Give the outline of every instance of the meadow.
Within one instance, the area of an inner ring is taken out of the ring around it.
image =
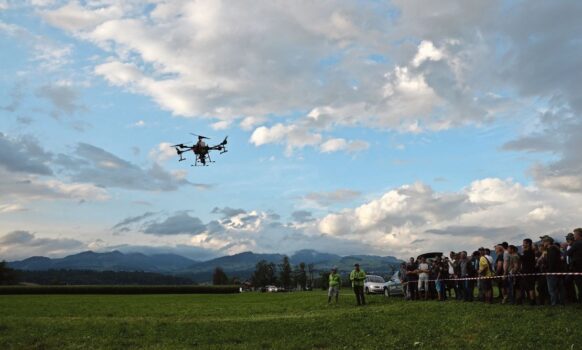
[[[554,349],[582,349],[582,333],[580,329],[582,310],[580,306],[555,307],[492,305],[451,301],[444,302],[430,301],[408,302],[400,298],[386,298],[382,296],[370,296],[366,307],[354,307],[354,296],[346,289],[337,305],[327,305],[326,295],[322,292],[217,294],[141,295],[0,295],[0,349],[311,349]]]

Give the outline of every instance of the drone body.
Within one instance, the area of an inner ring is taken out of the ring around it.
[[[194,145],[190,146],[182,143],[180,144],[173,145],[176,151],[180,158],[179,161],[187,160],[181,154],[191,151],[195,154],[195,162],[190,166],[197,166],[199,165],[206,166],[213,162],[210,156],[210,151],[218,151],[222,154],[227,152],[226,148],[228,136],[224,138],[222,142],[216,145],[212,146],[208,146],[204,141],[204,139],[208,139],[210,138],[201,135],[191,134],[198,137],[198,141]]]

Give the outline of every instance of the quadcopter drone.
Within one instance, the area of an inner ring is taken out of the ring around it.
[[[227,152],[226,148],[228,136],[226,136],[222,142],[216,145],[212,146],[208,146],[204,141],[204,139],[211,139],[204,136],[190,133],[193,135],[198,137],[198,141],[194,145],[190,146],[182,143],[171,146],[175,148],[176,151],[180,158],[179,161],[187,160],[181,155],[186,152],[191,151],[195,154],[195,163],[190,166],[198,166],[200,165],[205,166],[210,165],[207,163],[213,163],[209,152],[214,150],[218,151],[222,154]]]

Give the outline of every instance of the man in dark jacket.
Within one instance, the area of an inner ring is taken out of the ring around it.
[[[521,259],[521,273],[526,274],[534,274],[535,272],[536,259],[533,247],[533,243],[531,239],[527,238],[522,241],[523,253]],[[535,285],[536,277],[532,275],[521,277],[521,289],[526,292],[527,296],[529,299],[531,305],[535,305]]]
[[[582,273],[582,228],[578,228],[574,230],[574,241],[567,253],[568,258],[570,259],[570,263],[572,267],[572,272]],[[578,302],[582,304],[582,276],[575,276],[575,282],[578,289]]]
[[[552,273],[559,273],[564,272],[564,263],[561,256],[560,248],[555,245],[552,237],[546,235],[546,236],[541,237],[543,243],[547,250],[547,263],[548,267],[547,272]],[[565,305],[565,290],[563,280],[563,276],[555,275],[548,275],[546,278],[552,306],[561,305]]]

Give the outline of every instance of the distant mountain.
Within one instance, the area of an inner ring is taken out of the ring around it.
[[[176,254],[165,254],[147,255],[140,253],[124,253],[116,251],[100,253],[88,251],[60,258],[54,259],[43,257],[34,257],[8,263],[11,268],[19,270],[36,271],[59,270],[125,271],[137,271],[161,273],[188,278],[196,282],[208,282],[212,280],[212,273],[216,267],[221,267],[229,277],[237,277],[243,280],[250,278],[255,269],[257,263],[262,260],[279,265],[283,261],[284,254],[258,254],[251,252],[246,252],[217,258],[202,262],[192,260]],[[293,268],[303,262],[307,265],[312,264],[316,275],[322,272],[330,270],[332,266],[337,266],[340,272],[348,272],[352,270],[355,262],[359,263],[366,272],[383,275],[390,274],[401,261],[393,257],[386,257],[366,255],[341,256],[307,249],[298,251],[289,257]]]
[[[141,253],[129,253],[125,254],[117,251],[102,253],[98,253],[91,251],[87,251],[62,258],[52,259],[44,257],[33,257],[20,261],[10,262],[9,267],[20,270],[33,270],[42,271],[52,269],[65,269],[84,270],[107,271],[139,271],[165,273],[171,273],[177,270],[184,269],[197,263],[196,261],[178,255],[170,254],[164,254],[147,256]]]
[[[313,264],[329,262],[330,261],[335,261],[342,258],[341,256],[333,254],[326,253],[322,253],[314,250],[305,249],[296,252],[289,258],[292,264],[296,265],[302,262],[309,264],[313,263]]]
[[[294,268],[303,261],[306,265],[313,264],[315,275],[318,276],[320,272],[329,271],[333,266],[337,266],[340,272],[348,272],[352,270],[355,263],[359,263],[366,272],[382,275],[389,275],[402,261],[394,257],[389,256],[385,257],[366,255],[358,255],[342,257],[335,254],[323,253],[312,250],[301,250],[290,256],[290,262]],[[274,263],[277,265],[282,262],[284,255],[280,254],[257,254],[250,252],[246,252],[230,256],[226,256],[204,262],[199,263],[187,269],[177,272],[178,275],[190,278],[196,281],[210,281],[212,278],[212,273],[216,267],[221,267],[229,277],[235,276],[243,280],[251,277],[255,269],[257,263],[262,260]]]

